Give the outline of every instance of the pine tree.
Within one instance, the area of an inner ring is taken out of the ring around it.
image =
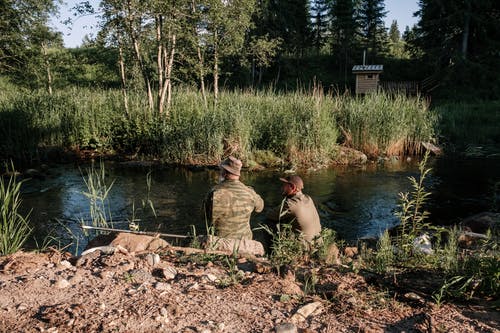
[[[396,58],[404,58],[405,54],[404,49],[405,49],[404,42],[401,37],[397,22],[396,20],[393,20],[390,27],[389,32],[388,39],[389,45],[389,55]]]
[[[330,1],[326,0],[313,0],[311,4],[311,14],[312,22],[311,27],[313,38],[313,46],[316,50],[318,54],[325,44],[328,37],[328,27],[330,24],[331,19],[330,14],[331,9],[330,6]]]
[[[331,29],[332,41],[332,50],[337,56],[339,67],[339,73],[344,78],[344,82],[347,82],[350,74],[350,69],[353,62],[353,57],[359,48],[357,36],[357,32],[359,28],[355,15],[355,2],[352,0],[337,0],[333,2],[332,11],[332,17],[333,17]]]
[[[383,19],[387,14],[383,0],[362,0],[359,12],[359,21],[362,29],[361,31],[364,43],[364,46],[367,51],[369,60],[373,62],[381,55],[384,53],[384,43],[387,37],[386,30]]]
[[[500,80],[496,74],[498,65],[498,51],[500,47],[500,35],[498,27],[500,23],[500,2],[489,0],[480,1],[464,0],[434,1],[428,0],[419,0],[420,9],[416,14],[421,17],[416,29],[413,47],[421,50],[425,62],[433,65],[432,72],[441,72],[440,77],[442,87],[448,86],[454,89],[458,87],[469,94],[473,87],[486,97],[497,96],[500,88]],[[456,90],[453,95],[457,95]]]
[[[265,9],[265,23],[266,31],[271,38],[280,38],[283,42],[283,48],[285,52],[295,55],[301,55],[311,44],[310,19],[308,0],[269,0]]]

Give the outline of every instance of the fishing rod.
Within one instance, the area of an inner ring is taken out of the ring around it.
[[[128,233],[135,234],[143,235],[156,236],[174,238],[190,238],[190,236],[174,234],[161,233],[157,232],[139,231],[126,230],[118,229],[103,227],[98,227],[85,225],[81,225],[81,228],[85,230],[97,230],[101,231],[118,232]]]

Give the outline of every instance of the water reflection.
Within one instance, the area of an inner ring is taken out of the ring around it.
[[[418,176],[418,164],[411,162],[395,162],[383,164],[371,164],[361,168],[331,169],[300,173],[305,183],[304,191],[313,198],[319,210],[323,226],[335,229],[341,238],[352,240],[367,236],[375,236],[387,228],[396,225],[398,221],[394,214],[398,203],[398,193],[409,191],[410,185],[407,176]],[[205,194],[217,181],[218,171],[208,169],[192,172],[182,168],[159,169],[151,171],[152,186],[149,192],[146,180],[147,168],[128,168],[116,163],[107,163],[106,167],[107,179],[114,182],[109,198],[109,216],[116,228],[127,228],[128,222],[133,217],[138,218],[141,230],[183,234],[190,232],[193,225],[199,235],[206,233],[206,226],[201,207]],[[35,234],[44,235],[54,228],[60,236],[68,229],[76,235],[81,235],[79,220],[90,220],[88,199],[82,194],[87,190],[80,169],[70,166],[60,166],[52,169],[46,180],[30,180],[23,189],[23,207],[32,209],[31,220],[36,227]],[[479,172],[471,170],[485,170],[484,162],[460,164],[460,173],[453,174],[458,162],[451,164],[442,160],[437,160],[430,163],[434,170],[425,185],[434,193],[432,199],[433,205],[432,210],[437,212],[441,209],[448,213],[447,219],[457,218],[447,207],[460,206],[467,200],[475,200],[475,208],[482,210],[484,205],[477,205],[478,200],[485,201],[486,189],[492,181],[498,181],[498,161],[492,161],[487,171]],[[256,215],[251,222],[253,227],[264,221],[265,211],[281,202],[279,172],[245,172],[241,180],[252,187],[264,198],[266,207],[263,214]],[[148,197],[154,204],[154,213],[147,204]],[[435,219],[439,220],[441,215],[433,213]],[[62,222],[55,223],[56,218]]]

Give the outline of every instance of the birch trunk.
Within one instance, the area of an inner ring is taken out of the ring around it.
[[[196,31],[196,26],[194,26],[194,36],[196,36],[197,46],[197,52],[199,67],[199,72],[200,88],[202,96],[205,106],[206,107],[208,106],[207,101],[205,86],[204,79],[204,61],[199,43],[197,29]],[[192,10],[193,16],[194,16],[196,12],[196,8],[195,3],[196,2],[192,1]]]
[[[162,16],[158,14],[155,18],[156,27],[157,49],[157,60],[158,82],[158,106],[157,104],[158,113],[161,114],[163,113],[164,97],[164,63],[163,59],[164,49],[162,41]]]
[[[214,74],[213,72],[214,80],[214,101],[217,105],[218,97],[218,81],[219,77],[218,70],[218,54],[217,35],[217,31],[215,31],[214,34],[214,41],[215,39],[214,46]]]
[[[46,68],[47,80],[47,90],[50,96],[53,92],[52,89],[52,77],[49,59],[48,60],[48,55],[47,48],[45,43],[42,43],[41,47],[44,58]]]
[[[467,7],[468,7],[465,13],[464,23],[464,27],[462,37],[462,46],[461,51],[463,59],[467,59],[468,43],[470,28],[470,4],[471,3],[467,2]]]
[[[143,78],[148,99],[149,109],[152,110],[154,105],[152,93],[150,80],[141,55],[139,42],[136,35],[136,31],[134,27],[133,22],[134,18],[129,14],[128,21],[128,25],[129,31],[133,45],[135,56],[140,68]],[[128,12],[131,13],[132,11],[132,6],[130,1],[127,1]]]
[[[129,113],[128,102],[128,97],[126,87],[125,62],[124,64],[124,62],[123,49],[121,39],[121,35],[117,34],[118,38],[119,52],[119,65],[120,69],[121,87],[122,92],[125,111],[125,112],[128,116]]]

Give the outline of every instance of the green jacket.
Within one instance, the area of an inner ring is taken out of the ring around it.
[[[252,188],[245,185],[238,180],[224,180],[223,182],[213,187],[205,199],[204,205],[206,216],[215,229],[215,235],[225,238],[242,239],[252,239],[252,232],[250,226],[250,219],[251,213],[255,210],[257,213],[262,211],[264,206],[263,200]]]
[[[306,241],[310,242],[321,233],[321,229],[320,218],[314,203],[311,197],[301,192],[299,192],[292,196],[285,198],[281,205],[276,207],[268,213],[267,218],[272,221],[282,224],[288,223],[292,224],[292,228],[297,232],[301,233]]]

